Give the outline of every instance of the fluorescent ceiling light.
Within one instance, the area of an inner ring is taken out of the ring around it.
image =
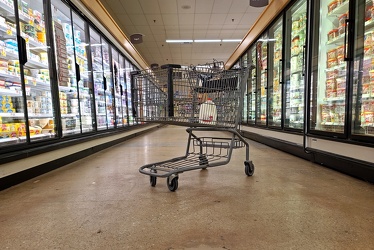
[[[222,42],[240,42],[243,40],[239,39],[223,39]]]
[[[204,40],[194,40],[194,42],[220,42],[223,40],[219,39],[208,39]]]
[[[192,40],[166,40],[167,43],[191,43],[194,41]]]

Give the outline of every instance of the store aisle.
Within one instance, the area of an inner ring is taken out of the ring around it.
[[[254,142],[250,141],[251,156],[256,168],[254,176],[248,178],[244,172],[244,149],[237,149],[228,165],[202,171],[198,170],[182,173],[179,179],[179,188],[175,193],[168,190],[165,179],[159,179],[156,187],[149,186],[149,177],[139,173],[138,168],[147,163],[184,155],[187,138],[183,127],[168,126],[146,135],[140,136],[47,174],[0,192],[0,240],[2,249],[191,249],[366,249],[374,244],[374,186],[348,176]]]

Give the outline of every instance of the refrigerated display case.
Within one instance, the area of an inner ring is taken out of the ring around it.
[[[310,129],[316,131],[323,131],[344,136],[346,116],[346,94],[349,62],[346,57],[345,53],[347,46],[345,39],[347,38],[346,20],[348,20],[349,12],[349,1],[341,1],[321,0],[316,3],[320,12],[315,17],[315,23],[319,28],[315,33],[315,40],[319,44],[314,46],[313,75],[311,94],[313,96],[311,106],[311,118]]]
[[[270,70],[268,76],[269,80],[268,89],[269,98],[268,99],[269,110],[268,115],[268,126],[276,127],[280,128],[282,124],[282,78],[283,72],[282,65],[282,60],[283,52],[282,54],[283,34],[283,15],[269,28],[269,59],[268,61]]]
[[[307,10],[307,0],[299,0],[290,7],[286,12],[285,39],[285,64],[284,66],[286,71],[284,75],[285,95],[285,103],[284,105],[285,109],[284,128],[289,129],[295,129],[302,130],[304,123],[304,93],[305,53],[305,45]]]
[[[268,78],[268,35],[264,34],[256,43],[256,47],[257,73],[258,77],[257,78],[256,113],[256,125],[267,125],[267,100]]]
[[[354,51],[353,55],[354,71],[352,89],[352,121],[351,132],[354,137],[357,136],[361,138],[366,137],[366,140],[373,140],[374,132],[374,58],[373,54],[374,50],[374,10],[373,1],[368,1],[360,0],[354,2],[355,10],[355,33],[353,37],[354,39]]]
[[[56,136],[55,122],[55,116],[52,103],[51,91],[50,68],[50,55],[51,51],[47,37],[46,19],[44,6],[42,0],[28,1],[20,1],[18,4],[11,0],[2,0],[0,3],[0,129],[0,147],[12,144],[16,144],[50,138]]]

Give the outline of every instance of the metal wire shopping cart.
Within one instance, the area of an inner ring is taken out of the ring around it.
[[[153,122],[187,126],[188,140],[185,155],[160,162],[152,163],[143,166],[138,170],[142,173],[150,176],[150,184],[155,187],[158,177],[167,178],[167,185],[170,191],[175,191],[178,187],[179,174],[186,171],[209,168],[227,164],[231,158],[233,149],[246,146],[246,158],[244,162],[246,176],[252,176],[254,172],[254,165],[249,158],[249,145],[239,132],[239,127],[243,102],[243,95],[248,76],[248,69],[228,70],[218,69],[209,64],[204,67],[183,68],[179,65],[169,65],[154,70],[136,71],[131,74],[133,113],[138,122]]]

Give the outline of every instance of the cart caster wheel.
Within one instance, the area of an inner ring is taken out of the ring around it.
[[[155,176],[150,176],[150,183],[152,187],[155,187],[157,182],[157,177]],[[151,173],[157,173],[157,171],[155,170],[151,170]]]
[[[173,192],[177,190],[178,186],[178,177],[175,177],[170,180],[170,177],[168,177],[167,180],[167,185],[169,189],[169,190]]]
[[[204,155],[200,155],[199,158],[199,166],[206,165],[208,164],[208,160],[206,156]],[[206,170],[207,168],[208,167],[203,167],[202,170]]]
[[[244,162],[245,166],[245,174],[248,176],[252,176],[254,173],[254,165],[252,161],[246,161]]]

